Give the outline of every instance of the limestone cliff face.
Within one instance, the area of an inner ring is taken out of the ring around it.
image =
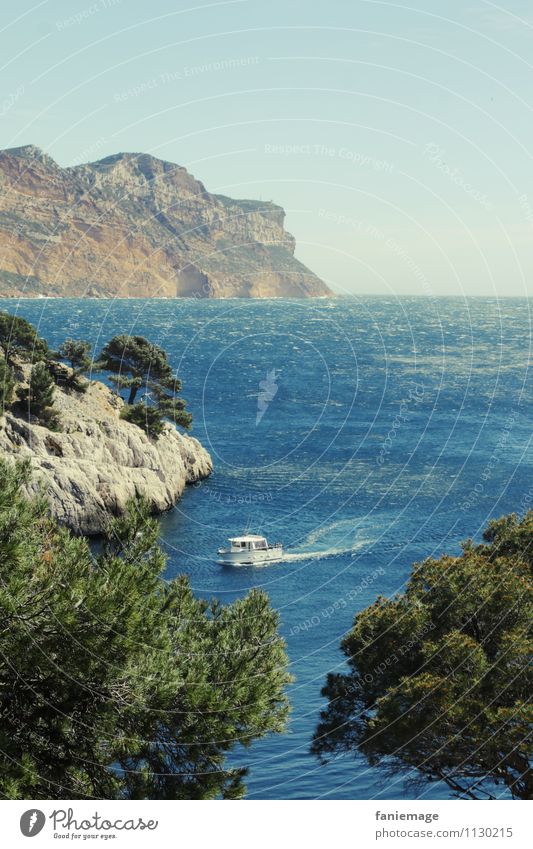
[[[148,499],[154,513],[160,513],[172,507],[180,497],[186,485],[209,476],[212,469],[211,457],[195,438],[181,435],[169,424],[157,441],[151,441],[139,427],[118,418],[123,402],[101,383],[91,382],[86,394],[67,394],[56,387],[54,397],[54,408],[60,413],[62,432],[54,432],[8,413],[0,421],[0,454],[14,458],[29,458],[32,470],[30,492],[36,492],[41,486],[49,502],[53,515],[77,534],[95,535],[101,532],[110,513],[116,515],[122,513],[128,500],[141,494]]]
[[[33,145],[0,152],[0,295],[112,296],[127,297],[311,297],[331,294],[326,285],[294,257],[295,239],[283,229],[284,209],[271,203],[234,199],[212,194],[182,167],[144,154],[120,154],[89,164],[64,169]]]

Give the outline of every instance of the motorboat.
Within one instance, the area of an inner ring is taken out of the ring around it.
[[[232,565],[253,565],[280,560],[283,555],[283,547],[281,543],[277,543],[273,545],[268,544],[266,537],[260,535],[250,534],[229,538],[230,548],[222,548],[218,550],[219,562],[223,564]]]

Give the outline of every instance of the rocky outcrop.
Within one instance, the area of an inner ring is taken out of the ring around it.
[[[148,499],[154,513],[160,513],[172,507],[180,497],[186,485],[209,476],[212,469],[211,457],[196,439],[178,433],[171,425],[167,425],[163,434],[154,443],[139,427],[118,418],[124,402],[101,383],[93,381],[85,394],[68,394],[56,387],[53,406],[60,416],[62,432],[54,432],[7,412],[0,422],[0,454],[14,458],[29,458],[32,470],[30,492],[36,492],[41,488],[48,500],[54,516],[77,534],[95,535],[101,532],[110,514],[117,515],[123,512],[128,500],[142,495]]]
[[[135,297],[311,297],[331,294],[326,285],[294,257],[295,239],[284,230],[284,209],[270,202],[235,200],[211,193],[184,168],[145,154],[121,153],[93,163],[63,169],[39,149],[31,145],[0,152],[0,295],[102,296]]]

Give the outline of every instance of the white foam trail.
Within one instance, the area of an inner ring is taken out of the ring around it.
[[[283,554],[282,561],[296,561],[312,559],[321,559],[350,554],[370,544],[372,540],[363,540],[349,547],[341,548],[332,548],[316,551],[294,551],[296,552],[289,551]]]
[[[289,549],[283,554],[283,561],[290,562],[314,559],[315,560],[344,555],[350,555],[373,542],[372,538],[366,537],[362,539],[359,535],[364,530],[368,530],[368,522],[357,518],[338,520],[326,526],[317,528],[309,534],[303,542],[293,551]],[[316,544],[325,546],[320,549],[316,549]],[[335,545],[335,541],[342,545]],[[333,543],[328,546],[328,542]],[[305,550],[307,546],[310,550]]]

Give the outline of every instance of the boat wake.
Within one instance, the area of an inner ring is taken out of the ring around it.
[[[364,519],[355,518],[341,520],[314,530],[300,543],[293,548],[286,550],[282,558],[284,562],[322,559],[346,555],[350,555],[372,544],[376,538],[376,532],[370,533],[370,522]]]

